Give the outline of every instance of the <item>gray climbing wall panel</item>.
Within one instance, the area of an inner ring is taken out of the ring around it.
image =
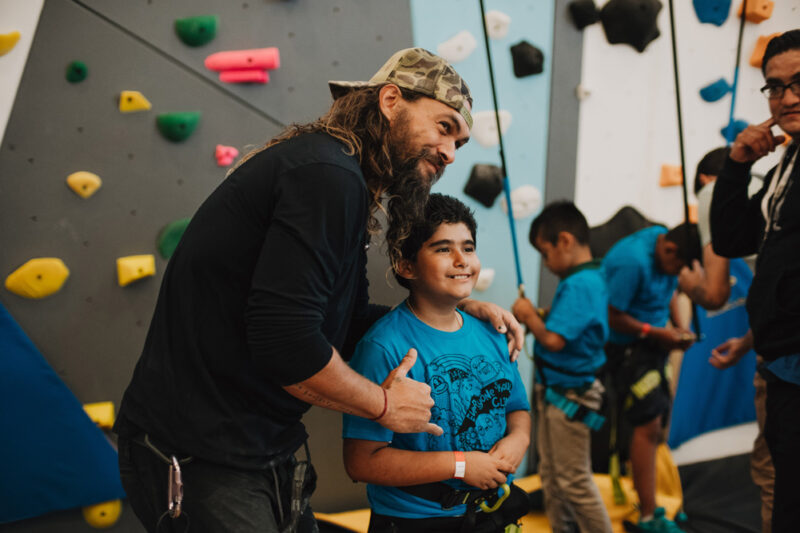
[[[0,300],[81,402],[112,401],[118,405],[142,346],[166,262],[157,253],[155,240],[162,225],[191,214],[224,177],[226,170],[217,166],[213,156],[216,144],[233,145],[243,152],[277,134],[285,123],[309,121],[324,112],[330,104],[327,79],[367,79],[394,51],[412,44],[408,1],[337,0],[324,2],[305,0],[196,1],[126,0],[91,1],[47,0],[45,4],[0,152],[0,272],[4,277],[32,257],[60,257],[72,271],[61,292],[42,300],[27,300],[1,289]],[[320,510],[335,511],[365,503],[362,486],[355,487],[345,478],[341,463],[339,414],[316,412],[309,417],[314,457],[322,478],[313,504]],[[203,59],[214,51],[278,46],[282,64],[268,85],[225,85],[203,67]],[[201,48],[190,48],[179,42],[173,28],[175,18],[213,13],[221,17],[217,38]],[[155,124],[156,114],[175,111],[202,111],[202,117],[195,133],[183,143],[174,144],[160,137]],[[115,258],[135,254],[156,254],[156,275],[123,288],[117,287]],[[103,179],[103,187],[90,199],[81,199],[64,184],[68,174],[79,170],[93,171]],[[386,303],[397,302],[398,296],[384,288],[385,260],[371,253],[372,298]],[[154,106],[150,111],[121,115],[116,102],[121,90],[140,90]],[[66,65],[76,59],[86,62],[90,75],[83,83],[69,84],[64,77]],[[79,518],[75,527],[59,524],[59,531],[88,529]],[[21,522],[13,530],[25,531]]]

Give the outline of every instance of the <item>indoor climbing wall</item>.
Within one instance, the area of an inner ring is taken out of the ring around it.
[[[369,2],[365,0],[339,0],[322,4],[304,1],[93,1],[49,0],[44,4],[0,150],[0,270],[4,279],[33,258],[54,258],[63,263],[63,286],[48,284],[52,277],[48,269],[17,273],[25,281],[0,290],[0,302],[80,403],[111,401],[117,406],[142,347],[166,260],[170,239],[158,240],[162,230],[180,231],[180,220],[190,217],[208,194],[222,181],[236,151],[242,154],[270,139],[291,121],[304,122],[322,114],[330,104],[327,79],[366,79],[396,50],[413,44],[408,2]],[[350,484],[339,489],[344,476],[339,450],[326,450],[324,442],[339,439],[339,416],[332,413],[309,422],[319,427],[315,461],[332,485],[320,487],[315,502],[321,509],[340,510],[334,505],[364,489]],[[276,47],[278,55],[262,71],[269,75],[269,83],[230,84],[220,81],[220,72],[206,68],[206,57],[219,52]],[[175,31],[175,20],[200,15],[217,15],[215,38],[199,46],[186,45]],[[87,527],[78,514],[77,523],[66,517],[57,530]],[[12,527],[28,532],[31,527],[20,521]],[[29,298],[41,295],[42,288],[56,291],[42,298]],[[129,511],[126,523],[135,524]],[[52,521],[40,527],[53,529]]]
[[[518,282],[509,221],[502,192],[499,147],[494,115],[489,70],[483,35],[479,2],[412,0],[412,12],[415,44],[450,56],[454,66],[469,83],[474,99],[472,140],[463,147],[434,190],[459,197],[475,210],[478,225],[477,249],[482,265],[482,277],[473,296],[509,308],[518,295]],[[538,0],[494,0],[486,2],[489,37],[508,177],[511,194],[521,273],[527,296],[536,303],[540,258],[528,241],[529,225],[542,207],[546,173],[553,34],[554,2]],[[519,358],[520,373],[526,383],[532,383],[532,364],[524,355]],[[551,179],[558,180],[567,177],[557,173]]]
[[[681,168],[668,0],[642,0],[660,35],[640,49],[625,43],[610,44],[612,38],[602,20],[592,25],[592,3],[601,13],[621,4],[634,5],[620,0],[571,0],[570,4],[588,7],[578,19],[585,23],[582,74],[578,95],[581,100],[576,182],[576,200],[592,226],[605,222],[623,205],[632,205],[653,220],[674,226],[683,219],[682,193],[679,179],[661,179],[662,175]],[[737,15],[743,0],[674,2],[677,54],[680,84],[687,186],[691,192],[697,163],[708,151],[726,144],[724,131],[729,122],[740,19]],[[760,68],[766,37],[797,27],[800,20],[800,4],[795,0],[747,0],[748,14],[744,27],[733,123],[759,124],[769,117],[767,100],[758,90],[765,83]],[[761,176],[778,161],[779,153],[755,163],[754,171]],[[697,202],[690,191],[690,204]]]

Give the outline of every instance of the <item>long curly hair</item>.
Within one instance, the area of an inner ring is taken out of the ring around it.
[[[346,154],[357,156],[371,199],[370,215],[366,225],[370,234],[377,234],[382,228],[376,214],[381,210],[393,224],[400,227],[399,235],[407,235],[412,221],[425,205],[410,205],[396,192],[392,190],[396,184],[391,145],[391,129],[389,121],[380,109],[379,101],[382,85],[353,89],[335,100],[327,113],[315,120],[305,124],[293,123],[264,145],[246,154],[237,164],[232,171],[256,154],[272,146],[304,134],[323,132],[337,139],[344,145]],[[421,97],[419,93],[400,88],[403,100],[414,101]],[[391,192],[386,209],[382,202],[384,195]]]

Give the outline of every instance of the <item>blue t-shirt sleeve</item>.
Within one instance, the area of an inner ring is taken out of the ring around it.
[[[354,370],[377,384],[381,384],[391,370],[395,368],[399,362],[379,344],[369,340],[362,340],[357,346],[350,365]],[[343,418],[343,438],[367,440],[385,442],[392,442],[393,432],[385,428],[376,422],[353,415],[345,414]]]
[[[516,361],[510,364],[510,369],[513,386],[512,387],[512,392],[506,405],[506,413],[519,410],[530,411],[530,406],[527,392],[521,378]]]
[[[622,312],[628,312],[641,282],[642,272],[634,258],[629,258],[629,261],[616,261],[604,263],[605,276],[607,285],[609,305]]]
[[[547,330],[559,334],[568,342],[576,340],[596,318],[594,314],[595,310],[591,304],[591,295],[585,293],[590,289],[568,281],[563,281],[559,287],[549,314],[545,322]]]

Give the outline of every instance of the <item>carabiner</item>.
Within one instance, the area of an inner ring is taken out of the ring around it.
[[[508,484],[504,483],[500,488],[504,491],[503,495],[499,497],[496,503],[490,507],[486,502],[486,500],[482,501],[479,506],[482,511],[486,513],[492,513],[498,510],[504,501],[507,499],[511,492],[511,490]]]

